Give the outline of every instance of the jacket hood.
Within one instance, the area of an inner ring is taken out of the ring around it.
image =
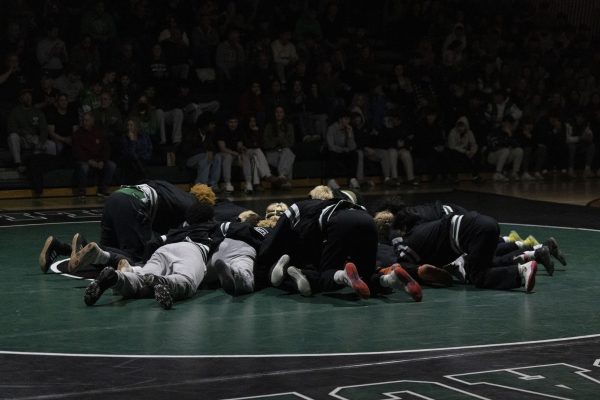
[[[466,126],[466,130],[469,131],[470,129],[470,125],[467,117],[466,116],[462,116],[457,120],[456,125],[460,124],[458,123],[462,123]]]

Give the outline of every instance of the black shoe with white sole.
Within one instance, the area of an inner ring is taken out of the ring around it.
[[[97,278],[90,283],[86,289],[84,295],[84,301],[86,305],[90,306],[94,305],[106,290],[112,287],[118,282],[118,276],[113,267],[105,267],[100,273]]]

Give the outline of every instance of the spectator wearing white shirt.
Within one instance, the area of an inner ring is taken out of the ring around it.
[[[291,33],[289,31],[285,31],[280,34],[279,39],[275,40],[271,44],[275,69],[280,81],[284,84],[287,82],[286,75],[286,68],[297,61],[298,57],[295,45],[290,41],[291,37]]]

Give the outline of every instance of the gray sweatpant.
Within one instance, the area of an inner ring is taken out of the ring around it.
[[[164,245],[156,250],[144,266],[140,267],[133,267],[134,272],[123,272],[117,271],[118,281],[114,288],[117,292],[126,297],[139,297],[144,287],[143,275],[148,274],[160,275],[166,278],[170,292],[174,300],[179,300],[191,297],[195,294],[206,273],[206,268],[205,252],[196,244],[188,241]]]
[[[234,278],[237,294],[250,293],[254,291],[254,281],[253,268],[256,255],[256,250],[245,242],[229,238],[225,238],[220,244],[218,248],[212,255],[209,263],[210,269],[215,260],[220,259],[224,261],[231,268]]]

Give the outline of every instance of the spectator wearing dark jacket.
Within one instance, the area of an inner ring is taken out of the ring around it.
[[[446,147],[446,140],[444,130],[439,120],[438,111],[428,106],[423,113],[423,117],[416,127],[415,137],[413,141],[413,154],[416,159],[422,163],[422,170],[430,175],[432,178],[438,176],[445,177],[448,170],[448,165]]]
[[[523,150],[514,134],[515,121],[512,117],[508,116],[503,118],[501,126],[490,134],[488,138],[488,151],[487,160],[489,164],[495,166],[495,172],[492,178],[496,181],[507,182],[509,178],[504,174],[504,170],[507,165],[511,166],[510,180],[519,181],[519,173],[523,157]]]
[[[116,168],[116,164],[110,160],[110,146],[106,137],[103,132],[96,128],[93,115],[89,112],[83,115],[83,124],[73,135],[72,143],[73,153],[76,161],[75,178],[77,195],[81,196],[85,196],[86,192],[88,174],[90,169],[101,174],[100,184],[98,185],[97,196],[104,196],[108,194],[108,188],[111,182]]]
[[[215,134],[216,124],[213,118],[210,114],[204,114],[198,118],[196,125],[196,129],[183,137],[183,144],[180,148],[180,153],[186,160],[185,165],[189,168],[195,168],[196,172],[195,183],[202,183],[212,187],[213,191],[218,190],[218,185],[221,175],[221,157],[216,151],[216,143]]]
[[[133,184],[142,179],[147,178],[146,165],[150,160],[152,156],[152,142],[148,135],[140,132],[140,126],[139,121],[135,118],[128,118],[126,121],[127,132],[121,138],[121,152],[120,169],[122,173],[123,183],[128,184]]]

